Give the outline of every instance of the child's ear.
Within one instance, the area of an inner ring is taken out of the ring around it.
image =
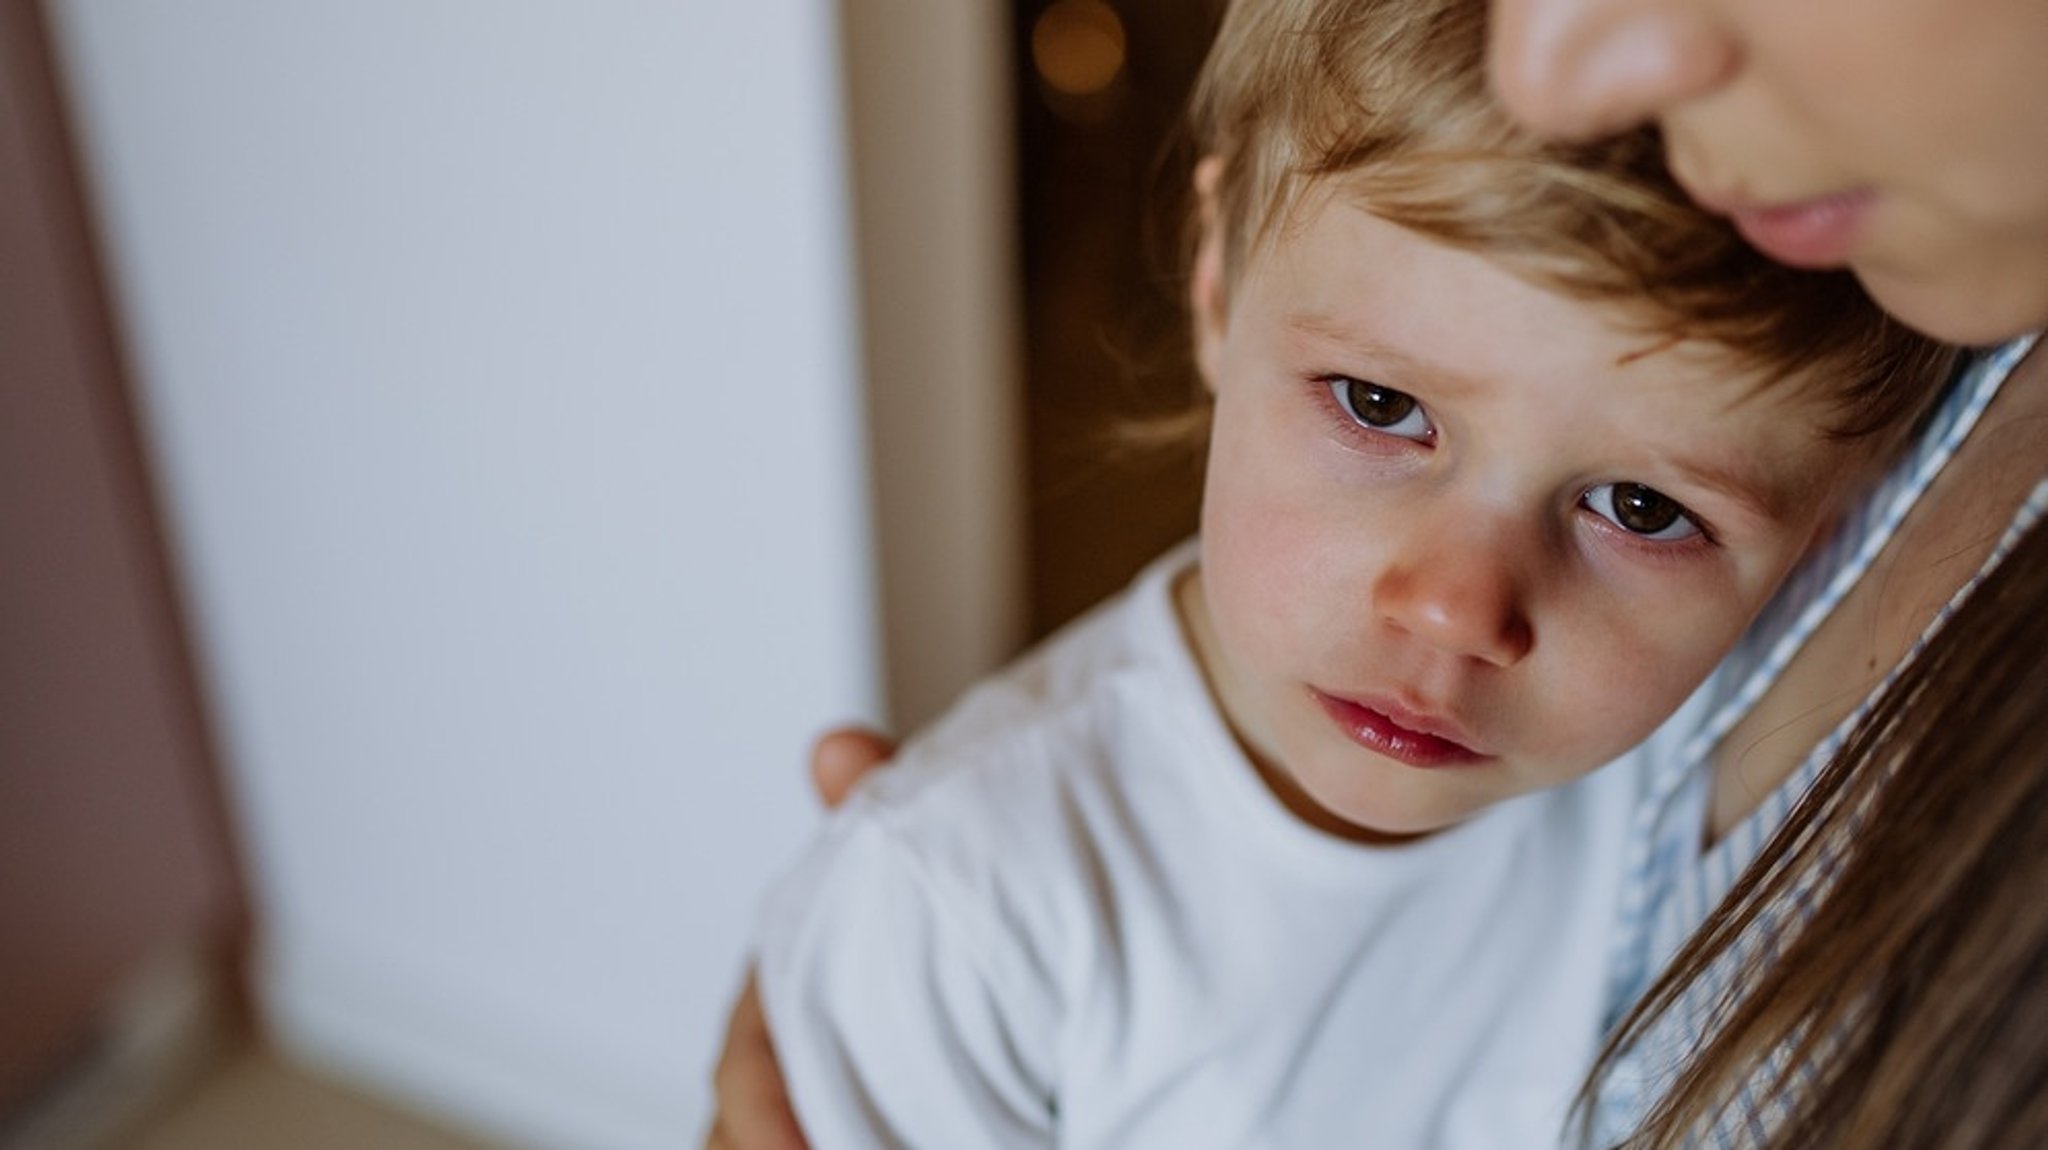
[[[1194,168],[1193,181],[1196,204],[1196,240],[1189,285],[1196,366],[1211,391],[1215,389],[1222,340],[1227,322],[1227,298],[1224,260],[1225,242],[1218,191],[1224,168],[1223,158],[1212,155],[1203,157]]]

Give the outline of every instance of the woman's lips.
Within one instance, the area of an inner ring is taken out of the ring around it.
[[[1312,689],[1311,694],[1347,737],[1369,750],[1409,766],[1427,768],[1467,766],[1488,761],[1491,757],[1454,739],[1448,723],[1410,712],[1395,706],[1343,698]]]
[[[1716,206],[1710,199],[1702,200],[1710,209],[1725,213],[1744,238],[1766,255],[1788,265],[1812,268],[1838,267],[1847,262],[1861,236],[1864,223],[1876,201],[1872,191],[1858,190],[1772,205],[1743,204]]]

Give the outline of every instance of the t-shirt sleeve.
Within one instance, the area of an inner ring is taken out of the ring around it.
[[[1020,977],[1003,951],[1002,915],[991,912],[987,894],[933,861],[856,800],[798,866],[771,891],[758,934],[757,975],[775,1046],[800,1123],[818,1150],[846,1147],[1045,1147],[1055,1142],[1050,1055],[1055,1024],[1043,980]]]

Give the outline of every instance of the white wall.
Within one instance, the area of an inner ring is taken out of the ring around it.
[[[149,421],[219,715],[260,918],[262,1003],[284,1040],[301,1054],[530,1146],[627,1147],[691,1144],[706,1113],[707,1070],[754,894],[814,820],[799,763],[816,724],[880,707],[834,20],[828,1],[484,0],[54,0]]]

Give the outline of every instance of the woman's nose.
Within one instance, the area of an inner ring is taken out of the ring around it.
[[[1445,654],[1500,667],[1512,666],[1527,656],[1534,645],[1533,627],[1507,541],[1482,535],[1461,538],[1422,527],[1420,537],[1383,567],[1373,588],[1375,609],[1383,624]]]
[[[1660,117],[1686,101],[1717,89],[1734,75],[1740,47],[1699,0],[1491,0],[1488,65],[1494,89],[1509,113],[1534,131],[1563,138],[1584,138],[1617,132]]]

